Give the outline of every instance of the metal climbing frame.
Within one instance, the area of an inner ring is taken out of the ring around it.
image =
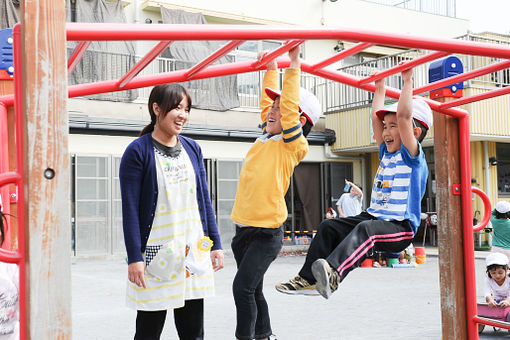
[[[258,71],[265,68],[267,63],[307,40],[338,40],[359,42],[353,46],[317,63],[302,62],[301,71],[373,92],[375,88],[374,81],[397,73],[407,68],[417,66],[454,53],[510,59],[510,47],[450,39],[438,39],[380,32],[326,27],[315,27],[208,25],[156,25],[67,23],[67,41],[80,41],[68,61],[69,74],[74,69],[92,41],[117,40],[144,40],[159,41],[153,49],[148,53],[121,79],[69,86],[69,97],[73,97],[140,88],[160,84],[186,81]],[[476,295],[471,194],[475,193],[481,197],[485,205],[485,217],[474,230],[483,228],[488,222],[491,208],[488,197],[477,188],[471,188],[469,114],[457,106],[510,93],[510,87],[506,87],[445,103],[426,99],[431,108],[435,111],[457,118],[459,122],[459,133],[462,212],[466,283],[466,304],[469,339],[478,339],[477,323],[492,324],[476,316]],[[331,70],[325,67],[374,45],[380,45],[430,50],[431,53],[365,78],[359,78],[342,72]],[[208,57],[189,69],[153,75],[137,76],[140,72],[156,58],[167,47],[175,40],[217,40],[229,42]],[[0,96],[0,148],[3,155],[6,149],[7,137],[2,127],[7,107],[14,105],[16,118],[17,161],[18,171],[6,172],[5,162],[0,174],[0,188],[8,183],[23,188],[23,140],[21,102],[21,95]],[[24,247],[25,229],[23,218],[24,205],[23,190],[19,190],[18,206],[19,248],[16,252],[0,251],[0,260],[20,265],[20,301],[21,339],[25,339],[24,330],[27,317],[25,307],[25,251]],[[211,65],[217,60],[247,40],[282,40],[287,42],[267,55],[260,61],[247,61],[217,65]],[[438,81],[414,90],[415,95],[494,72],[510,66],[509,60]],[[20,25],[13,29],[15,70],[20,70],[21,61],[20,50]],[[21,93],[21,72],[15,72],[15,93]],[[398,99],[401,91],[387,87],[386,96]],[[280,57],[277,61],[280,68],[288,67],[290,60]]]

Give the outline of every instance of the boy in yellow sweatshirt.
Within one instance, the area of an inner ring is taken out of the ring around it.
[[[269,339],[272,333],[267,303],[262,292],[264,274],[281,249],[283,236],[282,224],[287,219],[288,213],[285,201],[285,197],[293,170],[305,156],[309,148],[306,137],[321,114],[321,107],[316,97],[306,89],[300,88],[300,70],[299,47],[289,50],[290,66],[285,72],[281,93],[276,90],[278,86],[278,74],[276,61],[272,61],[267,64],[267,71],[264,77],[261,103],[262,136],[257,139],[247,153],[240,176],[236,198],[231,217],[236,227],[236,233],[232,241],[232,249],[238,268],[233,284],[233,293],[237,311],[236,338],[240,340]]]

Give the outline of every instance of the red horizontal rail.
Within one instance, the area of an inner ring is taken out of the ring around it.
[[[502,328],[510,330],[510,324],[508,323],[503,322],[499,322],[495,320],[494,321],[484,318],[478,317],[480,316],[475,315],[473,319],[476,323]]]
[[[285,44],[273,51],[263,56],[261,60],[259,61],[252,62],[251,66],[255,69],[258,69],[265,65],[279,56],[287,52],[293,48],[297,46],[298,46],[304,42],[304,40],[296,40],[292,41],[289,41],[285,43]]]
[[[171,41],[161,41],[133,66],[127,73],[124,77],[120,79],[119,84],[119,88],[124,88],[126,84],[139,74],[144,68],[148,65],[166,49],[171,43]]]
[[[342,40],[362,42],[409,48],[414,48],[472,55],[489,56],[510,59],[510,46],[492,44],[461,40],[415,36],[377,31],[350,29],[339,27],[327,27],[323,26],[317,27],[235,25],[192,25],[170,24],[146,25],[110,23],[66,23],[68,41],[94,40],[100,41],[111,40],[246,40]]]
[[[82,58],[91,43],[91,41],[80,41],[73,51],[73,52],[68,61],[68,75],[72,74],[72,73],[79,62]]]
[[[373,92],[375,91],[375,86],[372,82],[364,85],[359,85],[359,78],[343,72],[328,70],[327,69],[313,70],[311,65],[304,62],[302,64],[302,70],[308,73],[313,74],[328,79],[337,81],[358,88]],[[465,110],[454,108],[446,110],[440,106],[440,103],[430,99],[421,97],[428,103],[432,110],[443,113],[447,115],[459,118],[467,116],[468,114]],[[400,90],[386,86],[386,96],[399,100]]]
[[[227,44],[219,49],[211,55],[206,58],[190,69],[185,75],[188,80],[195,74],[204,68],[213,63],[237,47],[245,41],[232,41]]]
[[[344,50],[338,53],[332,57],[326,59],[312,66],[316,70],[322,68],[353,55],[358,53],[374,45],[373,43],[359,43],[349,48]]]
[[[461,82],[481,76],[504,69],[510,67],[510,61],[504,61],[483,67],[464,73],[443,79],[429,84],[415,89],[413,90],[413,94],[417,94],[424,93],[429,91],[447,86],[453,84]]]
[[[446,109],[474,102],[504,95],[510,94],[510,86],[502,88],[479,94],[467,97],[462,98],[449,102],[444,103],[440,105],[440,107]]]
[[[378,72],[375,74],[367,77],[360,80],[359,84],[362,85],[381,79],[385,78],[389,76],[400,72],[407,69],[412,68],[425,63],[445,56],[449,54],[445,52],[434,52],[423,56],[419,57],[407,62],[402,63],[394,67]]]

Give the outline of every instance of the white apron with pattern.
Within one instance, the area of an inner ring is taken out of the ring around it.
[[[210,251],[203,251],[198,248],[199,241],[204,235],[196,197],[196,185],[194,169],[187,153],[183,147],[178,157],[165,156],[155,148],[155,155],[159,192],[156,213],[144,256],[149,266],[158,266],[162,269],[168,264],[156,257],[155,261],[151,261],[160,246],[164,248],[170,243],[172,250],[177,257],[185,257],[184,266],[172,272],[166,280],[157,277],[145,272],[146,289],[137,286],[128,280],[127,285],[127,304],[130,308],[149,311],[163,310],[182,307],[185,300],[201,298],[214,295],[214,284],[213,271],[210,256]],[[186,257],[186,246],[188,247],[188,253]]]

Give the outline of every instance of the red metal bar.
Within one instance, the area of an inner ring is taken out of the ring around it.
[[[150,51],[140,60],[136,63],[133,67],[118,83],[118,88],[122,89],[148,65],[166,49],[170,45],[172,41],[161,41]]]
[[[421,87],[413,90],[413,94],[418,94],[426,92],[460,82],[478,77],[510,67],[510,61],[503,61],[487,66],[454,76],[446,78],[440,80]]]
[[[370,83],[363,85],[359,85],[360,78],[354,76],[343,72],[324,69],[318,70],[313,70],[311,65],[305,62],[302,62],[301,67],[303,71],[328,79],[333,80],[362,89],[372,92],[376,91],[374,83]],[[467,112],[461,109],[454,110],[450,109],[446,110],[440,106],[440,103],[426,98],[422,98],[428,103],[432,110],[446,114],[455,117],[460,118],[466,116]],[[390,87],[386,87],[386,96],[399,100],[400,95],[400,90]]]
[[[27,304],[28,302],[26,293],[28,288],[26,282],[26,262],[28,262],[25,249],[25,218],[24,214],[25,210],[24,191],[24,161],[23,157],[24,147],[23,120],[23,101],[22,72],[14,72],[15,92],[16,96],[15,101],[16,146],[17,168],[16,172],[20,175],[17,181],[17,192],[18,196],[17,209],[18,235],[18,251],[22,257],[18,263],[20,283],[19,288],[20,324],[20,340],[26,340],[27,316]],[[16,24],[13,29],[13,36],[14,42],[13,46],[14,58],[14,70],[21,70],[21,24]]]
[[[313,66],[314,71],[315,70],[323,68],[338,61],[339,61],[364,50],[374,45],[373,43],[358,43],[350,48],[342,51],[338,53],[332,57],[326,59],[314,65]]]
[[[500,328],[509,329],[510,331],[510,325],[506,323],[494,321],[479,317],[480,316],[474,316],[473,321],[474,319],[474,322]]]
[[[287,52],[293,48],[297,46],[298,46],[304,42],[304,40],[295,40],[293,41],[289,41],[284,44],[284,45],[273,51],[267,54],[259,61],[258,60],[252,63],[253,70],[254,69],[258,69],[265,65],[269,62],[281,55]]]
[[[441,108],[449,108],[467,104],[478,101],[508,94],[510,93],[510,87],[501,88],[483,93],[467,97],[462,98],[449,102],[441,104]]]
[[[490,56],[500,58],[510,59],[510,47],[508,46],[460,40],[409,35],[366,30],[350,29],[339,27],[312,27],[249,25],[190,25],[170,24],[148,25],[109,23],[67,23],[67,40],[95,40],[99,41],[112,40],[260,40],[292,40],[296,39],[311,40],[342,40],[362,42],[370,42],[375,44],[432,50],[471,55]]]
[[[4,104],[0,102],[0,174],[5,173],[9,171],[9,151],[8,128],[8,124],[7,109]],[[4,241],[2,248],[7,250],[11,249],[11,230],[9,220],[10,222],[10,205],[9,188],[6,186],[0,186],[0,193],[1,199],[0,204],[2,212],[5,214],[7,221],[7,226],[4,230]]]
[[[402,63],[396,66],[377,73],[373,75],[367,77],[360,80],[360,85],[363,85],[381,79],[385,78],[389,76],[400,72],[407,69],[412,68],[425,63],[448,55],[450,53],[442,52],[434,52],[423,56],[419,57],[407,62]]]
[[[188,80],[195,74],[204,68],[213,63],[238,46],[245,41],[232,41],[227,44],[219,49],[211,55],[200,62],[189,70],[185,75]]]
[[[91,41],[82,41],[78,43],[68,61],[68,75],[72,74],[72,73],[79,62],[81,60],[87,49],[91,43]]]
[[[484,205],[484,217],[478,224],[473,227],[473,231],[475,232],[479,231],[485,227],[489,222],[491,215],[491,205],[489,197],[481,190],[480,189],[476,187],[472,187],[471,189],[473,193],[477,194],[482,200]]]
[[[473,319],[477,312],[476,299],[476,279],[474,249],[474,242],[472,222],[471,173],[470,150],[469,121],[469,114],[459,118],[459,150],[461,178],[461,196],[463,235],[464,263],[465,277],[467,328],[468,339],[477,340],[478,336],[477,325]]]

